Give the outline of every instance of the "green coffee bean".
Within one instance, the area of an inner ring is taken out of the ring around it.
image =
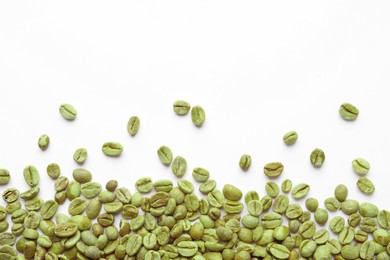
[[[242,194],[241,190],[234,186],[230,184],[225,184],[223,188],[223,194],[226,199],[233,201],[239,201],[242,197],[243,194]]]
[[[59,110],[60,114],[66,119],[69,120],[73,120],[75,119],[77,115],[77,111],[76,110],[72,105],[64,103],[60,105]]]
[[[101,203],[106,203],[113,202],[115,199],[115,194],[113,192],[107,191],[103,191],[99,193],[98,198]]]
[[[21,223],[15,223],[17,224],[13,224],[11,227],[11,231],[13,235],[14,234],[16,236],[17,236],[21,235],[24,231],[25,228],[23,224]]]
[[[302,257],[311,257],[314,253],[317,247],[317,246],[316,242],[307,239],[307,240],[302,241],[302,242],[299,247],[300,255],[301,253]]]
[[[307,239],[312,237],[316,231],[316,226],[314,222],[315,221],[309,220],[305,222],[300,226],[299,231],[302,237]]]
[[[324,244],[328,241],[329,237],[329,232],[325,229],[318,229],[313,236],[313,240],[319,245]]]
[[[135,136],[139,129],[140,125],[140,119],[136,116],[131,116],[127,124],[127,129],[128,133],[132,136]]]
[[[123,147],[120,143],[114,142],[107,142],[102,145],[102,151],[105,155],[113,157],[117,157],[120,156],[123,151]]]
[[[357,158],[352,161],[352,166],[355,172],[361,175],[363,175],[367,174],[370,168],[370,165],[368,161],[362,158]]]
[[[290,145],[295,143],[298,137],[298,134],[294,131],[290,131],[288,132],[283,136],[283,140],[285,144]]]
[[[174,102],[173,107],[174,112],[178,115],[184,115],[188,114],[189,111],[191,107],[189,103],[187,101],[179,100]]]
[[[157,150],[157,152],[158,156],[161,162],[162,163],[167,166],[169,166],[171,163],[173,159],[173,155],[171,149],[168,147],[164,145]]]
[[[310,186],[309,185],[304,183],[300,183],[295,186],[294,187],[292,190],[292,194],[293,198],[298,199],[305,197],[308,194],[310,190]]]
[[[143,240],[141,236],[136,234],[131,234],[128,238],[126,245],[126,252],[129,256],[133,256],[137,254],[141,247],[143,242]]]
[[[153,183],[151,178],[149,177],[144,177],[137,180],[135,185],[137,190],[142,193],[149,193],[153,188]]]
[[[355,234],[355,230],[351,227],[344,227],[339,234],[339,235],[338,239],[341,244],[345,245],[351,243],[354,238]]]
[[[115,191],[118,185],[118,181],[116,180],[109,180],[106,184],[106,186],[105,186],[108,191],[113,192]]]
[[[278,162],[273,162],[266,164],[264,167],[264,174],[269,177],[276,177],[280,176],[283,171],[284,167],[282,163]]]
[[[366,231],[364,232],[370,233],[374,232],[377,228],[377,223],[375,218],[370,217],[366,217],[361,220],[360,225],[361,230]]]
[[[311,164],[315,167],[321,167],[323,164],[325,160],[325,153],[319,148],[317,148],[313,150],[310,155],[310,160]]]
[[[280,259],[288,259],[290,254],[290,251],[284,246],[280,244],[273,243],[270,247],[270,252],[275,258]]]
[[[377,206],[371,203],[368,202],[364,202],[360,204],[359,209],[360,214],[364,217],[377,217],[379,211]]]
[[[326,245],[320,245],[316,250],[313,256],[313,259],[323,259],[330,260],[332,258],[330,250],[328,246]]]
[[[54,232],[55,235],[61,238],[71,237],[72,236],[77,232],[78,228],[77,224],[72,222],[66,222],[59,224],[55,227]]]
[[[186,194],[189,194],[193,192],[194,188],[193,184],[190,181],[186,180],[178,180],[177,183],[178,186],[181,191]]]
[[[66,192],[68,200],[72,200],[79,197],[81,194],[81,185],[80,183],[75,181],[71,181],[68,185],[67,192]]]
[[[358,226],[361,220],[361,216],[357,213],[355,213],[351,214],[348,218],[348,223],[351,227],[355,227]]]
[[[284,226],[278,226],[280,227],[276,227],[273,231],[273,237],[278,240],[281,241],[285,240],[290,234],[290,231],[288,227]]]
[[[334,254],[339,254],[341,251],[341,245],[339,241],[335,239],[328,239],[330,240],[326,242],[326,247],[327,245],[329,249],[331,254],[336,255]]]
[[[328,213],[325,209],[319,208],[317,208],[314,214],[314,216],[315,220],[318,224],[323,225],[327,222],[328,218]]]
[[[7,169],[1,168],[0,171],[0,185],[5,185],[9,183],[11,177],[9,171]]]
[[[336,211],[340,209],[341,205],[340,201],[333,197],[329,197],[331,198],[327,198],[324,202],[325,207],[329,210],[327,211]]]
[[[182,177],[186,172],[187,168],[187,162],[184,157],[180,156],[178,156],[173,160],[172,167],[172,171],[174,175],[178,177]],[[165,165],[167,162],[169,166],[170,162],[166,161],[164,162],[166,163],[163,162]],[[159,155],[160,157],[160,152]]]
[[[56,214],[58,207],[58,203],[53,200],[49,200],[44,203],[43,204],[40,209],[40,213],[43,219],[50,219]]]
[[[245,171],[246,171],[250,168],[252,161],[251,156],[247,154],[243,154],[240,159],[239,162],[239,166]]]
[[[53,179],[54,180],[56,180],[60,175],[60,166],[56,163],[52,163],[48,165],[46,170],[49,177]]]
[[[359,253],[359,254],[362,259],[373,259],[375,254],[375,244],[371,241],[365,241],[360,248]]]
[[[285,193],[287,193],[291,191],[292,187],[292,181],[290,179],[286,179],[282,182],[281,186],[281,190]]]
[[[50,141],[50,139],[48,135],[44,134],[40,136],[38,140],[38,145],[41,150],[46,150],[49,145]]]
[[[265,186],[265,189],[268,195],[273,198],[276,198],[279,193],[280,189],[278,185],[274,182],[267,182]]]
[[[172,190],[173,186],[173,184],[171,180],[166,179],[162,179],[155,182],[153,184],[154,189],[158,192],[170,192]]]
[[[74,169],[72,174],[74,179],[75,180],[80,183],[83,184],[91,181],[92,179],[92,175],[88,170],[81,168],[78,168]]]
[[[262,221],[263,226],[268,229],[276,228],[282,224],[282,217],[280,214],[272,212],[271,212],[263,215],[261,219]]]
[[[365,232],[361,230],[356,230],[355,235],[354,237],[356,241],[361,242],[363,242],[367,240],[368,238],[368,234]]]
[[[341,117],[345,120],[350,121],[355,120],[359,114],[359,110],[353,105],[349,103],[344,103],[340,106],[339,111],[339,113]]]
[[[59,191],[64,191],[67,187],[69,183],[69,182],[68,178],[64,176],[60,176],[55,182],[54,186],[56,191],[61,192]]]
[[[341,256],[345,259],[349,260],[356,259],[359,257],[359,248],[357,246],[349,245],[345,245],[341,250]]]
[[[306,207],[309,211],[314,212],[317,210],[319,204],[317,199],[313,198],[308,198],[307,200],[306,198],[305,205]]]
[[[204,109],[200,106],[193,106],[191,110],[191,114],[192,122],[193,122],[195,126],[200,127],[203,125],[206,118],[206,115]]]
[[[199,186],[199,191],[204,194],[208,194],[208,193],[213,191],[215,189],[216,185],[216,181],[214,180],[207,180],[207,181],[203,183],[203,184]]]
[[[378,212],[378,216],[377,217],[378,223],[381,227],[385,229],[389,229],[390,227],[390,211],[386,210],[382,210]]]
[[[11,246],[15,244],[16,238],[14,234],[7,232],[3,232],[1,233],[0,234],[0,245],[7,245]]]
[[[341,184],[337,185],[339,186],[336,186],[334,193],[336,199],[341,202],[345,201],[345,200],[347,197],[348,193],[348,189],[345,185]]]
[[[341,208],[342,212],[348,215],[352,214],[358,211],[359,209],[359,205],[358,201],[354,200],[346,200],[341,204]]]
[[[10,203],[15,202],[19,197],[19,191],[17,189],[13,188],[8,188],[2,193],[2,197],[5,202]]]
[[[39,210],[44,202],[43,201],[41,198],[37,197],[36,197],[32,199],[26,200],[25,204],[25,208],[29,211]]]
[[[81,164],[83,164],[87,158],[88,154],[87,150],[84,148],[79,148],[74,152],[73,156],[73,160],[78,163]]]
[[[29,186],[33,187],[37,185],[38,185],[40,177],[39,174],[38,170],[34,167],[36,166],[28,165],[30,166],[26,166],[23,171],[24,178],[26,182]]]
[[[193,169],[192,174],[193,177],[196,181],[201,182],[206,182],[209,178],[210,175],[208,170],[205,169],[200,167],[197,167]]]
[[[336,216],[332,218],[329,224],[329,228],[335,233],[337,234],[340,233],[343,229],[345,225],[345,219],[339,216]]]
[[[74,199],[73,199],[70,203],[68,207],[68,211],[71,216],[72,214],[72,216],[81,214],[87,208],[88,204],[88,202],[84,199],[79,197]]]
[[[97,196],[98,196],[102,189],[101,184],[100,184],[96,182],[86,182],[81,185],[81,194],[88,199],[91,199]]]
[[[252,200],[258,200],[260,199],[258,193],[256,191],[250,190],[252,191],[248,191],[245,195],[245,203],[247,203],[247,204]]]
[[[31,199],[35,197],[39,194],[40,190],[39,186],[36,186],[28,190],[27,191],[20,194],[20,198],[24,199],[25,200]]]
[[[286,195],[283,194],[276,197],[272,206],[274,212],[281,214],[285,213],[289,204],[289,199],[287,195]],[[249,202],[248,204],[248,211],[249,209]]]
[[[116,198],[123,203],[126,204],[131,202],[131,198],[132,198],[130,191],[125,187],[120,187],[122,188],[117,189],[115,193],[116,194]]]
[[[375,187],[371,180],[365,177],[360,177],[358,180],[357,185],[360,191],[366,194],[371,194],[375,191]]]

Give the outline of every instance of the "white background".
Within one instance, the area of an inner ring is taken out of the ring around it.
[[[0,167],[8,169],[12,175],[11,185],[23,192],[28,188],[22,177],[23,168],[31,163],[41,171],[42,198],[53,198],[53,182],[46,174],[46,166],[53,161],[61,166],[62,174],[71,178],[72,169],[80,166],[72,160],[73,152],[80,147],[88,148],[89,157],[83,166],[92,172],[94,180],[103,183],[115,179],[135,192],[134,183],[140,177],[149,176],[156,180],[164,178],[176,180],[170,170],[159,162],[156,151],[160,145],[168,145],[175,155],[183,155],[188,161],[187,179],[192,180],[191,170],[198,166],[208,169],[220,188],[226,183],[234,184],[245,191],[253,189],[265,196],[264,186],[267,179],[263,173],[263,165],[272,161],[281,161],[285,166],[284,173],[275,181],[280,184],[284,178],[290,178],[294,184],[307,181],[312,187],[309,195],[322,200],[333,195],[334,186],[345,183],[350,191],[349,198],[374,202],[381,208],[389,209],[390,186],[390,123],[389,85],[390,81],[390,3],[386,1],[367,2],[363,1],[238,1],[129,1],[123,2],[73,1],[2,1],[0,7]],[[368,176],[377,187],[373,196],[363,195],[356,187],[358,175],[353,172],[350,162],[356,157],[364,157],[372,164]],[[188,100],[192,105],[201,105],[207,113],[206,123],[200,128],[193,126],[190,116],[180,117],[173,112],[172,105],[176,99]],[[346,122],[339,117],[338,108],[342,102],[354,103],[361,111],[355,122]],[[107,157],[101,151],[101,146],[106,140],[123,143],[124,151],[119,159]],[[59,105],[64,102],[73,104],[79,113],[74,122],[65,121],[58,112]],[[313,168],[309,161],[310,152],[318,146],[326,152],[326,163],[319,169]],[[134,139],[126,132],[127,121],[133,114],[141,118],[141,127]],[[242,153],[249,153],[254,160],[249,172],[244,172],[237,166]],[[297,143],[289,148],[282,141],[283,133],[295,129],[299,135]],[[38,137],[45,133],[51,137],[51,144],[45,152],[37,147]]]

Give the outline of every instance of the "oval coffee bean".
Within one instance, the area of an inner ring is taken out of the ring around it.
[[[120,143],[114,142],[107,142],[102,145],[102,151],[105,155],[109,156],[114,157],[120,156],[123,151],[123,147]]]

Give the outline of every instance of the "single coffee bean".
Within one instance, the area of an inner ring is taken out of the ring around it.
[[[77,115],[77,111],[76,110],[72,105],[64,103],[60,105],[59,110],[60,114],[66,119],[69,120],[73,120],[75,119]]]
[[[108,191],[113,192],[115,191],[118,185],[118,181],[116,180],[109,180],[106,184],[106,186],[105,186]]]
[[[10,203],[15,202],[19,197],[19,191],[17,189],[13,188],[8,188],[2,193],[2,197],[5,202]]]
[[[339,113],[342,118],[348,121],[350,121],[355,120],[358,116],[359,114],[359,110],[353,105],[349,103],[344,103],[340,106],[339,111]]]
[[[39,174],[38,170],[34,167],[36,166],[28,165],[30,166],[26,166],[23,171],[24,178],[26,182],[29,186],[33,187],[37,185],[38,185],[40,177]]]
[[[11,246],[15,243],[16,239],[15,235],[11,233],[7,232],[2,232],[4,233],[0,233],[0,245],[7,245]]]
[[[41,150],[46,150],[49,145],[50,141],[50,139],[48,135],[44,134],[40,136],[38,140],[38,145]]]
[[[309,211],[314,212],[317,210],[319,204],[317,199],[313,198],[308,198],[307,200],[306,198],[305,205],[306,207]]]
[[[361,246],[359,252],[360,257],[363,259],[373,259],[375,254],[375,245],[373,241],[365,241]]]
[[[306,221],[300,226],[299,231],[302,237],[307,239],[312,237],[314,234],[316,230],[316,226],[314,222],[315,221],[309,220],[307,221]]]
[[[245,171],[246,171],[250,168],[252,161],[251,156],[247,154],[243,154],[240,159],[239,164],[240,167]]]
[[[275,198],[278,196],[280,189],[278,185],[276,184],[278,183],[272,182],[267,182],[265,186],[265,189],[267,193],[270,197]]]
[[[173,155],[171,149],[168,147],[164,145],[157,150],[157,153],[160,160],[164,165],[169,166],[171,163],[173,159]]]
[[[280,176],[283,171],[284,167],[282,163],[278,162],[273,162],[266,164],[264,167],[264,174],[269,177],[276,177]]]
[[[330,198],[325,199],[324,204],[327,210],[330,211],[336,211],[340,209],[341,205],[340,201],[333,197],[328,197]]]
[[[97,199],[96,198],[89,201],[85,209],[86,210],[86,214],[89,219],[93,219],[97,218],[100,213],[102,207],[102,203]],[[83,204],[81,202],[81,208],[80,211],[84,211],[82,210],[81,209],[83,208]],[[70,205],[68,211],[71,212],[71,208]]]
[[[273,231],[273,237],[278,240],[281,241],[285,240],[290,234],[290,231],[288,227],[284,226],[278,226],[280,227],[276,227]]]
[[[350,215],[357,212],[359,209],[359,202],[355,200],[345,200],[341,205],[341,209],[344,214],[349,215]]]
[[[195,106],[191,109],[191,113],[192,121],[193,122],[195,126],[200,127],[203,125],[206,118],[206,115],[204,109],[200,106]]]
[[[8,184],[11,178],[9,171],[6,169],[2,168],[1,170],[0,168],[0,185],[4,185]]]
[[[210,175],[208,170],[205,169],[200,167],[197,167],[193,169],[192,175],[195,180],[199,182],[206,182],[209,178]]]
[[[149,193],[153,188],[153,183],[151,178],[149,177],[144,177],[137,180],[135,185],[137,190],[141,193]]]
[[[243,194],[242,194],[241,190],[234,186],[230,184],[225,184],[223,188],[223,195],[224,195],[226,199],[233,201],[239,201],[242,197]]]
[[[315,167],[321,167],[323,164],[325,160],[325,154],[322,149],[317,148],[313,150],[310,155],[310,160],[311,164]]]
[[[127,240],[126,245],[126,253],[130,256],[134,256],[137,254],[141,247],[143,243],[143,239],[140,235],[136,234],[130,234]]]
[[[341,245],[339,241],[335,239],[328,239],[330,240],[326,242],[326,247],[327,245],[330,250],[330,253],[334,255],[337,254],[339,254],[341,251]]]
[[[127,124],[127,129],[128,133],[132,136],[135,136],[139,129],[140,125],[140,119],[136,116],[131,116]]]
[[[327,222],[328,218],[328,213],[325,209],[319,208],[317,208],[314,214],[315,221],[320,225],[324,225]]]
[[[330,248],[326,245],[320,245],[316,250],[313,256],[313,259],[323,259],[330,260],[332,257],[330,250]]]
[[[173,186],[173,184],[171,180],[166,179],[162,179],[155,182],[153,184],[154,189],[158,192],[170,192],[172,190]]]
[[[172,167],[172,171],[174,175],[178,177],[182,177],[185,173],[187,169],[187,162],[184,157],[180,156],[178,156],[173,160]]]
[[[72,214],[72,216],[81,214],[87,208],[88,204],[88,202],[84,199],[80,197],[73,199],[70,203],[68,207],[68,211],[71,216]],[[100,213],[100,210],[99,211]]]
[[[50,219],[56,214],[58,207],[58,203],[53,200],[49,200],[44,203],[43,204],[40,209],[40,213],[42,217],[44,220],[49,219]]]
[[[65,176],[61,176],[55,181],[54,186],[54,187],[57,192],[64,191],[67,187],[69,183],[69,181],[67,177]]]
[[[281,225],[283,220],[281,215],[277,213],[271,212],[264,214],[261,219],[262,220],[262,224],[265,228],[270,229],[276,228],[277,227]]]
[[[377,217],[379,210],[377,206],[371,203],[367,202],[362,202],[359,207],[359,211],[361,215],[361,216],[366,217]]]
[[[271,244],[269,251],[270,250],[271,255],[278,259],[288,259],[290,255],[290,250],[284,246],[280,244],[272,243],[274,244]]]
[[[46,169],[48,176],[54,180],[58,179],[58,176],[59,178],[61,172],[60,167],[57,163],[52,163],[48,165]]]
[[[199,187],[199,191],[204,194],[207,194],[215,189],[216,185],[216,181],[214,180],[207,180],[207,181],[200,185]]]
[[[290,201],[287,195],[286,195],[283,194],[276,197],[272,206],[272,209],[277,213],[282,214],[286,212],[288,205]],[[248,212],[249,210],[249,202],[248,204]]]
[[[88,199],[94,198],[94,197],[98,196],[102,189],[101,184],[100,184],[96,182],[88,182],[81,185],[81,194]]]
[[[178,115],[184,115],[188,114],[188,113],[191,108],[190,104],[188,102],[181,100],[179,100],[174,102],[173,107],[174,112]]]
[[[290,179],[286,179],[282,182],[281,186],[281,190],[285,193],[287,193],[291,191],[292,187],[292,181]]]
[[[370,217],[366,217],[361,220],[360,225],[361,230],[366,231],[364,232],[370,233],[374,232],[377,228],[377,223],[375,218]]]
[[[360,191],[366,194],[370,194],[374,193],[375,189],[375,187],[371,180],[365,177],[360,177],[357,182],[357,185]]]
[[[344,259],[349,260],[353,260],[358,258],[359,256],[359,248],[357,246],[351,245],[345,245],[341,250],[341,255]]]
[[[317,243],[311,240],[308,239],[303,241],[302,242],[299,247],[299,250],[303,258],[304,257],[311,257],[314,253],[317,247]]]
[[[361,220],[361,216],[357,213],[355,213],[351,214],[348,218],[348,222],[349,226],[354,227],[358,226]]]
[[[80,197],[81,193],[81,185],[80,183],[75,181],[71,181],[68,185],[66,193],[68,199],[71,201],[76,198]]]
[[[348,188],[343,184],[339,184],[335,189],[334,194],[336,199],[341,202],[345,201],[346,197],[347,199],[348,192]]]
[[[58,224],[54,229],[54,234],[59,237],[62,238],[70,237],[74,235],[77,232],[78,228],[77,224],[73,222],[63,222],[65,223]]]
[[[80,183],[83,184],[91,181],[92,179],[92,175],[88,170],[81,168],[78,168],[74,169],[72,174],[74,179],[75,180]]]
[[[389,229],[390,227],[390,211],[386,210],[382,210],[378,212],[377,220],[378,218],[378,223],[381,227],[385,229]]]
[[[120,156],[123,151],[123,147],[120,143],[114,142],[105,142],[102,147],[102,151],[105,155],[109,156],[114,157]]]
[[[295,143],[298,137],[298,134],[294,131],[289,131],[291,132],[287,132],[283,137],[283,140],[285,144],[290,145]]]
[[[355,234],[355,229],[354,231],[353,227],[345,226],[341,231],[339,234],[338,239],[341,244],[345,245],[351,243],[354,238]]]
[[[180,255],[184,257],[190,257],[195,255],[198,250],[198,244],[192,241],[182,241],[177,244],[177,248]]]
[[[78,163],[81,164],[83,164],[87,158],[88,154],[87,150],[84,148],[79,148],[74,152],[73,156],[73,160]]]
[[[305,197],[309,192],[310,191],[310,187],[309,185],[304,183],[301,183],[297,185],[292,189],[292,194],[293,198],[298,199]]]
[[[355,172],[361,175],[364,175],[368,173],[370,168],[370,165],[368,161],[362,158],[357,158],[352,161],[352,166]]]

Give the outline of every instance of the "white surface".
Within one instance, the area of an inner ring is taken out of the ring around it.
[[[309,195],[322,199],[332,196],[334,187],[343,182],[350,188],[350,198],[374,202],[382,208],[390,208],[389,136],[390,30],[389,2],[340,1],[214,2],[205,1],[123,2],[35,2],[4,1],[0,5],[0,112],[1,124],[0,147],[0,167],[8,168],[12,175],[12,185],[23,191],[28,188],[22,177],[23,168],[31,163],[41,171],[42,198],[52,197],[52,182],[46,174],[46,164],[57,162],[66,176],[71,177],[72,170],[80,166],[72,160],[73,152],[80,147],[87,147],[89,155],[84,167],[92,171],[95,180],[104,183],[115,178],[135,192],[134,181],[143,176],[150,176],[155,180],[163,178],[175,179],[170,169],[159,163],[156,151],[160,145],[168,145],[175,155],[183,155],[189,163],[186,178],[192,180],[191,170],[198,166],[207,168],[222,190],[223,183],[232,183],[246,191],[253,188],[263,195],[266,178],[263,173],[263,165],[271,161],[281,161],[286,166],[283,175],[275,181],[280,184],[284,178],[291,178],[294,184],[306,182],[313,187]],[[371,196],[363,196],[356,187],[357,176],[350,167],[354,157],[364,157],[372,164],[368,177],[374,181],[377,191]],[[206,122],[200,130],[192,124],[190,116],[180,117],[172,111],[172,103],[179,98],[203,106],[207,114]],[[338,114],[339,104],[350,101],[362,111],[355,123],[345,122]],[[120,158],[109,158],[102,154],[101,146],[106,140],[123,143],[124,151]],[[65,121],[59,114],[58,108],[63,101],[76,106],[78,117],[74,122]],[[326,161],[322,168],[314,169],[309,162],[310,152],[318,146],[326,152]],[[142,127],[133,139],[126,131],[128,117],[138,114]],[[282,141],[283,133],[294,129],[300,134],[297,143],[289,148]],[[242,172],[237,162],[244,152],[252,155],[253,164],[248,172]],[[43,153],[37,146],[38,137],[45,132],[51,137],[50,147]]]

